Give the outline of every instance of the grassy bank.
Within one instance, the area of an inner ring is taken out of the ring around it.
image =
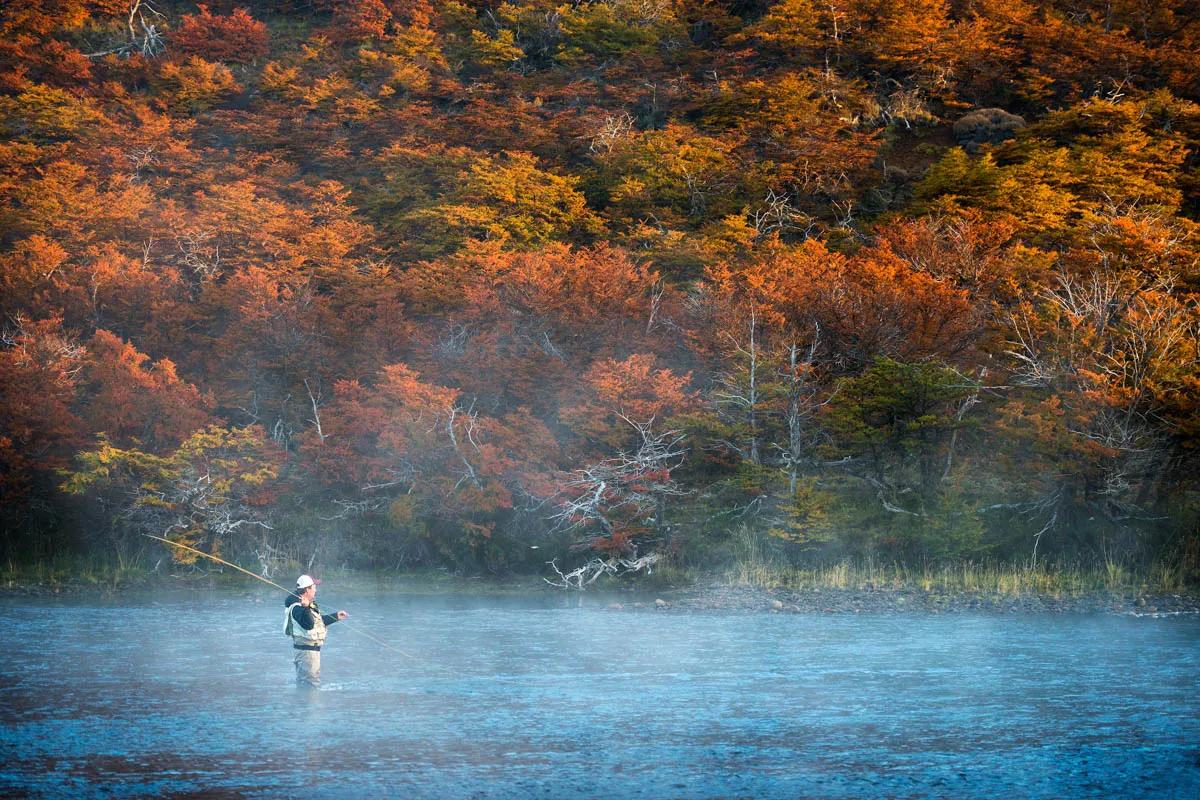
[[[793,566],[766,559],[744,557],[721,569],[700,572],[665,563],[651,574],[596,581],[592,589],[634,588],[659,592],[708,585],[769,590],[925,591],[946,594],[977,594],[1013,597],[1032,596],[1065,597],[1096,593],[1127,594],[1197,594],[1200,587],[1188,583],[1183,570],[1167,566],[1138,570],[1112,563],[1100,568],[1081,565],[1042,565],[964,562],[951,564],[919,566],[846,561],[820,566]],[[0,566],[0,591],[54,593],[96,590],[106,592],[193,588],[266,589],[264,585],[231,569],[207,570],[168,564],[141,564],[88,556],[64,556],[26,564],[8,562]],[[551,590],[539,575],[463,576],[434,568],[401,572],[391,571],[320,570],[322,578],[341,591],[400,591],[419,594],[483,593],[509,594]],[[300,567],[291,567],[273,574],[272,581],[287,587]]]
[[[723,574],[723,581],[734,586],[768,589],[898,590],[919,589],[927,592],[989,594],[1017,597],[1029,595],[1067,596],[1104,592],[1120,594],[1139,593],[1169,594],[1194,592],[1196,587],[1188,587],[1182,570],[1165,565],[1138,571],[1112,562],[1101,568],[1072,565],[1055,566],[969,562],[915,567],[897,564],[855,563],[845,561],[826,566],[807,568],[787,566],[758,561],[741,561]]]
[[[54,591],[91,588],[112,590],[134,586],[151,584],[167,576],[157,574],[142,564],[119,559],[80,555],[60,555],[31,562],[6,561],[0,568],[0,587],[10,590],[35,589]]]

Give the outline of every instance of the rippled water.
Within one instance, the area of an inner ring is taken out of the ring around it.
[[[691,614],[608,610],[599,596],[510,599],[347,595],[325,588],[321,605],[350,610],[352,624],[405,650],[407,657],[385,649],[344,625],[333,626],[324,655],[321,693],[294,689],[290,645],[281,633],[282,607],[275,596],[202,598],[119,605],[4,600],[6,656],[0,668],[0,796],[409,797],[553,798],[1062,797],[1200,798],[1200,620],[1086,616],[892,615],[888,616]]]

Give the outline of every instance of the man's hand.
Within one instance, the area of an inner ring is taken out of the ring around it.
[[[339,610],[336,615],[338,620],[343,620],[347,618],[349,614],[343,610]]]

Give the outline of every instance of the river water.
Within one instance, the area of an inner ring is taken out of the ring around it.
[[[341,594],[324,587],[319,600],[326,611],[345,607],[352,619],[332,627],[323,656],[323,689],[315,693],[295,689],[289,642],[282,636],[282,600],[271,595],[179,598],[120,603],[0,599],[6,622],[5,658],[0,666],[0,797],[663,798],[979,798],[1200,798],[1200,619],[1099,616],[677,614],[652,610],[610,610],[600,595],[509,598]],[[380,647],[364,631],[405,652]]]

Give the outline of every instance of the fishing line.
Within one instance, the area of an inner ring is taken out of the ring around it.
[[[229,567],[260,581],[287,594],[294,594],[295,592],[271,581],[264,577],[214,555],[178,542],[150,534],[144,533],[146,537],[171,545],[212,560],[222,565]],[[420,658],[397,648],[365,631],[350,624],[345,620],[339,620],[342,625],[387,649],[411,659],[454,674],[462,674]]]

